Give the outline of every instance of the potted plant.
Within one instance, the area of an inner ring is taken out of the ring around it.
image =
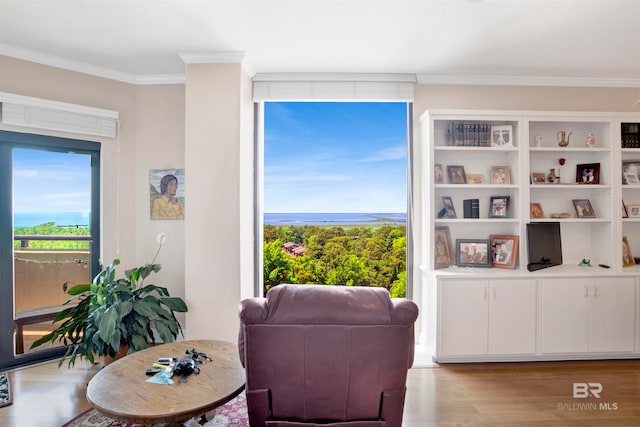
[[[123,346],[128,347],[127,353],[131,353],[148,347],[156,342],[156,333],[162,342],[173,342],[179,334],[183,335],[182,329],[174,313],[188,311],[185,301],[178,297],[171,297],[167,289],[153,284],[143,284],[144,280],[152,273],[160,271],[161,265],[154,262],[165,240],[165,236],[162,232],[158,237],[159,248],[152,262],[125,271],[123,278],[116,278],[116,267],[120,264],[120,260],[116,259],[99,273],[90,284],[78,284],[66,290],[70,297],[63,303],[65,307],[53,321],[62,322],[58,327],[32,344],[31,349],[48,342],[54,343],[58,341],[68,346],[67,351],[60,361],[59,366],[69,357],[69,367],[74,365],[77,356],[83,357],[94,363],[95,356],[115,358]]]

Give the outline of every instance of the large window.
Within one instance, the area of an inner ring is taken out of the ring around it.
[[[37,350],[30,350],[31,343],[52,329],[52,320],[68,296],[64,290],[75,283],[89,283],[98,269],[99,237],[99,143],[8,132],[0,132],[0,197],[2,208],[0,215],[0,285],[0,330],[5,331],[1,337],[0,366],[18,365],[57,356],[66,350],[59,345]]]
[[[262,272],[263,292],[280,283],[322,283],[336,285],[382,286],[390,290],[393,296],[406,296],[407,291],[407,231],[409,182],[408,177],[409,127],[410,105],[403,102],[265,102],[264,109],[263,265]]]

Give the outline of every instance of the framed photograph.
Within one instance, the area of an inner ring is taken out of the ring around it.
[[[491,246],[492,264],[493,267],[515,269],[517,260],[518,247],[519,237],[514,235],[490,235]]]
[[[450,234],[449,226],[436,226],[434,233],[434,267],[437,269],[450,266],[454,264],[454,254]]]
[[[582,184],[599,184],[600,167],[600,163],[593,163],[589,164],[578,164],[576,171],[576,182]]]
[[[153,220],[182,220],[185,216],[185,199],[184,182],[185,173],[184,169],[154,169],[150,171],[150,218]]]
[[[496,147],[513,147],[513,126],[509,125],[504,125],[502,126],[491,126],[491,146]]]
[[[630,184],[627,180],[627,174],[635,175],[637,181],[640,176],[640,160],[623,160],[622,162],[623,184]]]
[[[447,171],[449,179],[449,183],[454,184],[466,184],[467,180],[464,168],[464,166],[458,165],[451,165],[447,167]]]
[[[621,208],[622,218],[628,218],[628,214],[627,207],[624,202],[624,200],[622,200],[621,203]]]
[[[640,182],[640,181],[637,175],[633,173],[629,172],[625,172],[624,175],[624,179],[623,183],[628,185],[635,184],[639,184]]]
[[[595,218],[596,216],[589,199],[573,199],[572,201],[576,212],[576,216],[579,218]]]
[[[451,197],[447,196],[443,196],[442,198],[444,206],[438,215],[438,218],[457,218],[457,217],[453,202]]]
[[[437,184],[444,184],[444,175],[443,168],[442,164],[435,164],[434,171],[434,183]]]
[[[531,183],[534,184],[545,184],[546,180],[544,172],[532,172],[531,175]]]
[[[640,205],[627,205],[626,207],[626,211],[629,218],[640,218]]]
[[[484,182],[484,175],[480,174],[468,174],[466,175],[467,179],[467,184],[483,184]]]
[[[456,265],[470,267],[491,267],[491,259],[490,240],[474,239],[456,239]]]
[[[630,249],[630,247],[627,236],[623,236],[622,248],[623,260],[623,267],[627,267],[635,265],[635,260]]]
[[[492,196],[490,199],[490,203],[489,218],[506,218],[508,214],[508,208],[510,196]]]
[[[540,203],[530,203],[530,217],[533,218],[544,218],[544,215],[542,207]]]
[[[510,184],[510,175],[508,166],[492,166],[492,184]]]

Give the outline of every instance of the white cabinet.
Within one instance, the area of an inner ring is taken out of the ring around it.
[[[541,353],[590,353],[633,352],[635,343],[635,282],[634,278],[616,277],[614,278],[597,278],[543,279],[542,284],[542,308]]]
[[[447,357],[466,356],[509,355],[534,354],[535,349],[536,311],[536,294],[535,281],[522,279],[516,280],[501,279],[487,280],[452,280],[441,280],[438,286],[439,302],[439,325],[437,359],[443,362]]]

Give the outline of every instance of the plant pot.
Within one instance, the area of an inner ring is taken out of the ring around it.
[[[129,345],[123,342],[120,346],[118,351],[114,358],[108,355],[105,355],[103,359],[104,363],[105,367],[106,366],[112,363],[117,360],[126,356],[129,349]]]

